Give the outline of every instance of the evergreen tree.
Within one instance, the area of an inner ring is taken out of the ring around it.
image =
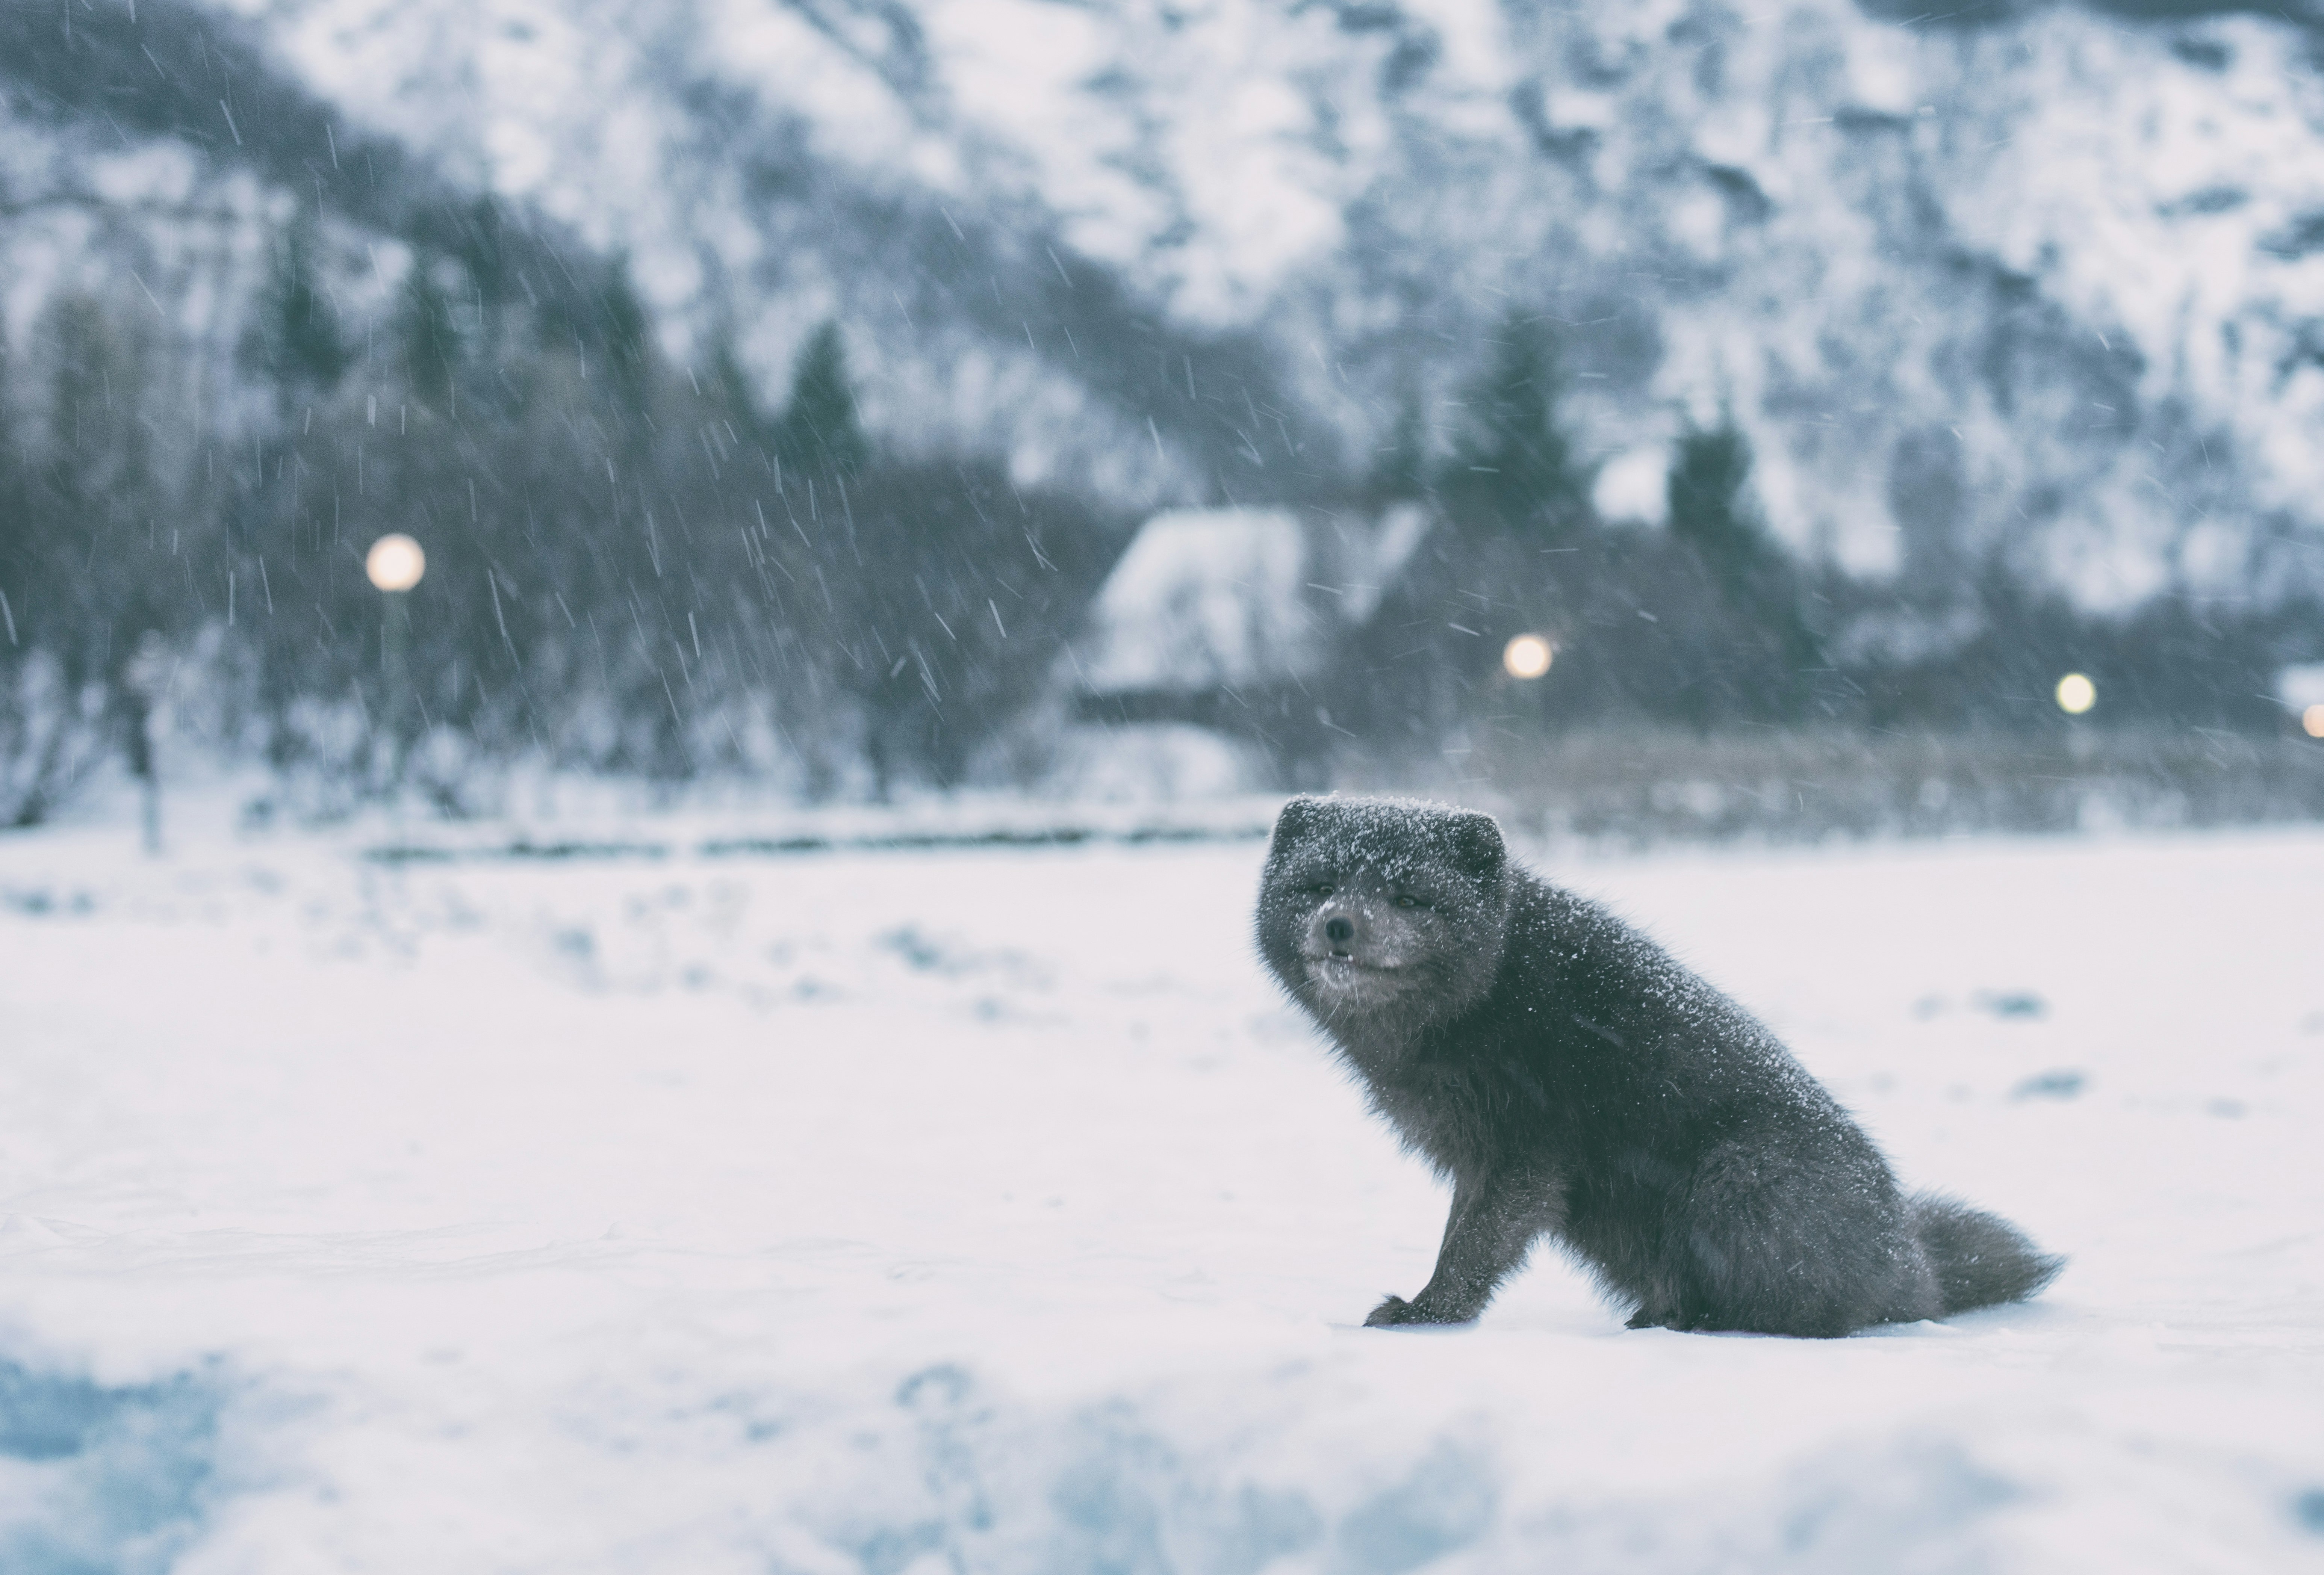
[[[652,389],[650,323],[644,307],[633,288],[625,263],[614,262],[597,300],[598,330],[619,414],[632,424],[633,434],[650,407]]]
[[[796,361],[789,401],[774,431],[776,457],[787,467],[852,477],[862,474],[871,458],[868,441],[861,428],[841,333],[835,322],[826,321],[817,329]]]
[[[315,270],[317,244],[312,221],[302,217],[276,237],[268,282],[260,300],[258,318],[245,348],[245,361],[275,389],[285,410],[300,400],[330,392],[351,364],[354,355],[340,336],[336,309],[318,287]]]
[[[189,616],[158,536],[161,508],[143,411],[147,361],[134,339],[96,299],[69,295],[54,302],[42,319],[42,333],[53,357],[47,440],[36,474],[41,484],[25,509],[36,537],[21,632],[55,659],[68,705],[93,688],[134,773],[152,788],[153,766],[148,723],[150,699],[136,681],[133,661],[141,642]],[[14,813],[37,820],[46,809],[38,788]]]
[[[1800,588],[1793,564],[1759,519],[1748,490],[1752,463],[1748,438],[1727,412],[1715,428],[1690,428],[1681,438],[1666,484],[1669,529],[1674,538],[1692,548],[1732,611],[1763,633],[1784,668],[1766,698],[1778,714],[1792,711],[1804,690],[1801,671],[1822,665],[1819,646],[1802,614]]]
[[[1557,404],[1564,384],[1557,340],[1545,325],[1513,317],[1504,323],[1490,367],[1469,394],[1463,428],[1440,488],[1456,524],[1523,536],[1565,538],[1585,529],[1591,518],[1590,474],[1574,455],[1557,421]]]
[[[747,447],[770,450],[776,439],[773,426],[760,409],[757,386],[737,358],[730,337],[722,335],[714,351],[708,385],[704,391],[714,409],[733,425],[735,438]]]
[[[1419,397],[1408,390],[1400,400],[1396,419],[1388,434],[1388,441],[1376,456],[1369,492],[1379,501],[1394,502],[1416,499],[1428,491],[1429,481],[1425,423]]]
[[[27,492],[29,467],[20,448],[10,397],[17,370],[11,357],[4,320],[0,320],[0,591],[14,587],[19,593],[30,563],[32,545]],[[10,660],[9,651],[22,649],[21,639],[11,639],[6,621],[0,620],[0,667]]]
[[[482,196],[452,219],[449,249],[475,286],[480,300],[494,308],[514,299],[519,288],[508,253],[507,236],[508,226],[497,198]]]
[[[148,429],[136,417],[143,394],[143,358],[103,304],[90,297],[73,295],[57,299],[42,319],[53,358],[47,453],[42,472],[62,511],[60,526],[84,538],[102,526],[140,517],[148,498],[151,476]]]
[[[1763,570],[1774,549],[1764,535],[1746,493],[1752,462],[1747,438],[1728,416],[1711,429],[1692,428],[1682,437],[1666,483],[1669,528],[1674,537],[1692,545],[1712,573],[1726,582],[1738,581]]]
[[[30,611],[26,591],[35,584],[43,558],[43,521],[33,517],[29,482],[30,468],[20,450],[8,395],[15,369],[9,356],[4,324],[0,324],[0,606],[5,609],[0,615],[0,825],[15,824],[20,819],[20,784],[31,778],[40,746],[23,710],[23,686],[32,650],[27,639]]]
[[[414,263],[407,281],[402,334],[406,377],[414,396],[431,405],[447,399],[458,360],[458,336],[448,299],[437,283],[428,262],[424,258]]]

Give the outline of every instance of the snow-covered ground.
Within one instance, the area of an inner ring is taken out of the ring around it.
[[[1636,1332],[1546,1256],[1471,1331],[1412,1334],[1354,1327],[1378,1297],[1426,1278],[1444,1200],[1373,1120],[1259,974],[1245,935],[1258,843],[380,866],[345,838],[199,836],[152,862],[110,829],[0,839],[0,1570],[273,1575],[321,1572],[1327,1571],[2246,1571],[2324,1565],[2324,833],[1546,859],[1551,873],[1608,897],[1770,1019],[1890,1147],[1910,1183],[1950,1188],[2013,1217],[2073,1265],[2038,1303],[1831,1343]]]

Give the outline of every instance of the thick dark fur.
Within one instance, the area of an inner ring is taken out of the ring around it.
[[[1471,1322],[1540,1237],[1553,1238],[1636,1310],[1629,1326],[1835,1337],[1873,1324],[1932,1318],[2033,1295],[2062,1267],[2005,1221],[1939,1197],[1904,1195],[1879,1150],[1764,1026],[1651,942],[1599,907],[1553,887],[1512,862],[1490,816],[1406,801],[1298,798],[1285,806],[1275,830],[1257,909],[1260,953],[1286,991],[1315,1018],[1401,1138],[1453,1184],[1452,1204],[1434,1277],[1410,1302],[1392,1295],[1370,1314],[1368,1325]]]

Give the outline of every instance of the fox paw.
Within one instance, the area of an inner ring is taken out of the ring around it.
[[[1389,1295],[1369,1314],[1365,1321],[1366,1328],[1456,1324],[1473,1321],[1433,1311],[1398,1296]]]

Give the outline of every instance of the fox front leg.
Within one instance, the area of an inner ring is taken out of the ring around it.
[[[1412,1300],[1390,1294],[1365,1319],[1366,1327],[1468,1323],[1479,1318],[1500,1284],[1523,1264],[1536,1239],[1556,1227],[1563,1214],[1561,1188],[1536,1178],[1490,1175],[1458,1181],[1435,1269],[1426,1286]]]

